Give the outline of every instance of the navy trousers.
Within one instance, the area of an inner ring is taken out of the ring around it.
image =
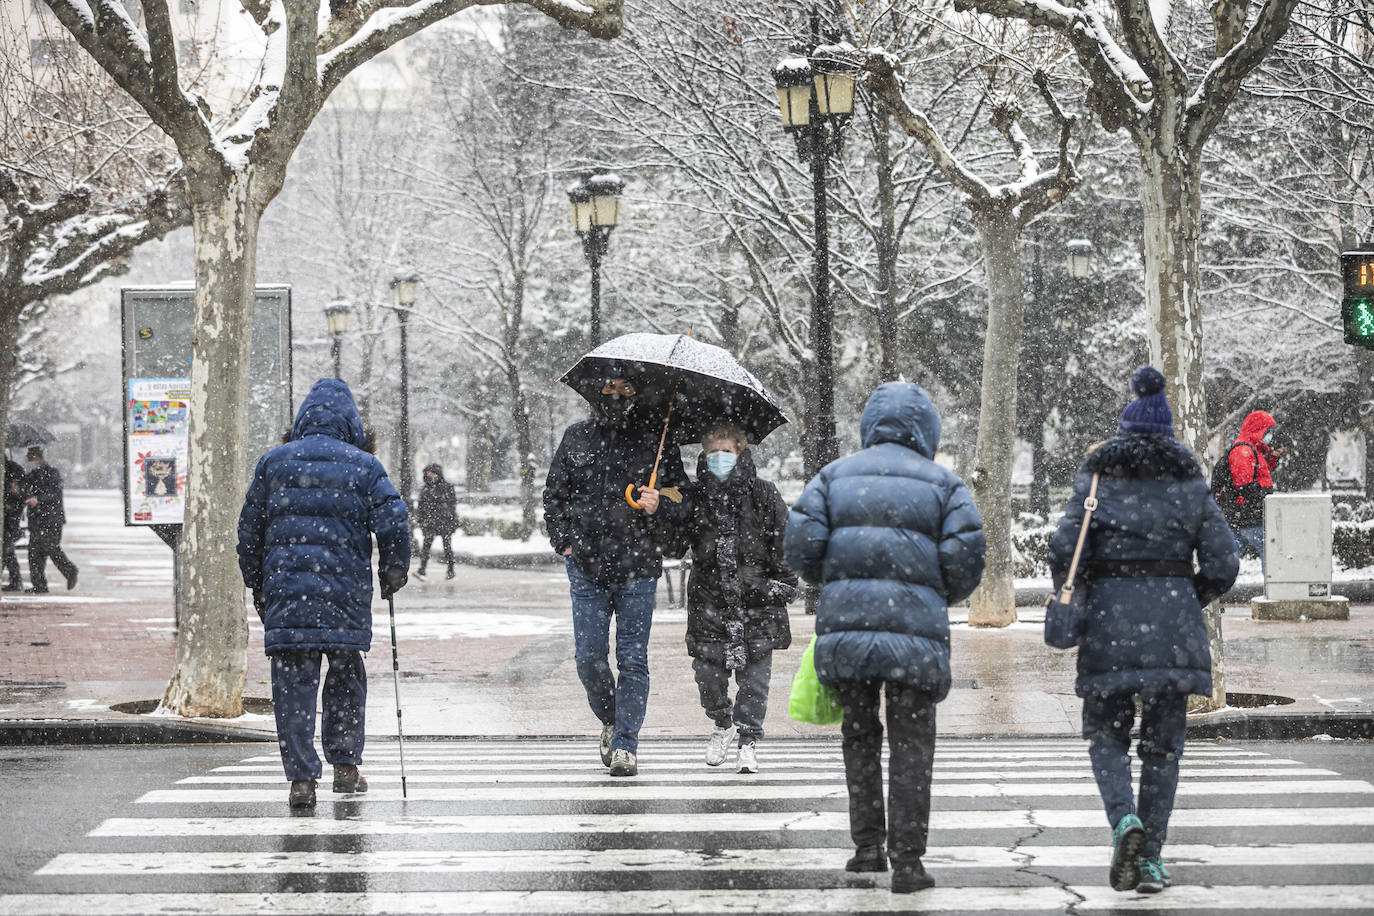
[[[317,694],[319,693],[322,655],[328,657],[328,669],[324,679],[322,706],[322,742],[326,761],[332,764],[360,764],[364,745],[366,692],[366,672],[362,653],[356,650],[329,650],[304,649],[275,652],[270,656],[274,712],[285,777],[288,781],[320,779],[323,767],[314,745]]]
[[[1129,693],[1084,698],[1082,733],[1089,743],[1089,752],[1094,774],[1110,825],[1114,828],[1121,818],[1134,811],[1141,819],[1147,837],[1141,855],[1148,857],[1159,856],[1164,843],[1177,789],[1179,761],[1184,749],[1186,721],[1186,694],[1168,693],[1142,696],[1142,715],[1137,753],[1142,762],[1138,806],[1133,792],[1130,759],[1130,732],[1135,716],[1134,696]]]

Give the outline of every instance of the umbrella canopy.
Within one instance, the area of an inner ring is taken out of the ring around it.
[[[42,445],[55,441],[56,437],[46,428],[38,424],[19,420],[8,422],[6,441],[8,447],[16,447]]]
[[[789,421],[777,400],[726,349],[683,335],[633,333],[614,338],[586,354],[560,380],[596,406],[606,378],[626,377],[637,389],[636,411],[642,424],[662,424],[672,397],[673,407],[668,433],[669,439],[680,444],[697,440],[714,424],[725,422],[738,426],[754,444],[762,440],[774,429]]]

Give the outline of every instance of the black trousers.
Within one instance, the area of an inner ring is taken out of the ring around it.
[[[761,740],[764,734],[763,725],[766,715],[771,677],[772,650],[750,660],[744,667],[732,670],[738,687],[733,703],[729,695],[730,670],[723,665],[701,657],[694,657],[692,664],[702,706],[707,716],[719,727],[727,727],[733,722],[738,728],[737,736],[739,746]]]
[[[15,546],[19,536],[17,529],[12,533],[6,530],[3,537],[3,564],[7,577],[7,584],[17,586],[21,581],[21,568],[18,560]]]
[[[843,752],[848,790],[851,836],[856,847],[887,843],[889,858],[895,866],[920,858],[926,851],[929,822],[932,772],[936,727],[935,702],[931,694],[897,683],[873,680],[844,682],[836,686],[843,709]],[[883,729],[879,716],[879,699],[886,692],[886,714],[890,752],[887,807],[885,818],[881,764]]]
[[[425,533],[423,537],[418,572],[423,573],[427,565],[436,535]],[[449,570],[453,568],[455,561],[452,549],[451,534],[438,535],[441,541],[444,552],[444,560]]]
[[[60,545],[62,533],[62,525],[39,529],[31,529],[28,555],[31,587],[44,590],[47,586],[46,573],[46,561],[51,558],[58,571],[67,579],[71,579],[77,572],[77,567],[66,555]]]

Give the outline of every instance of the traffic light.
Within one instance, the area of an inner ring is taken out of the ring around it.
[[[1367,249],[1341,253],[1341,263],[1343,279],[1343,295],[1341,309],[1345,343],[1374,350],[1374,249]]]

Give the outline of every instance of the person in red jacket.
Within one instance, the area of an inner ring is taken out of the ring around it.
[[[1272,475],[1284,450],[1273,443],[1278,424],[1267,411],[1253,411],[1243,421],[1241,431],[1228,453],[1228,461],[1232,482],[1232,489],[1222,509],[1231,527],[1239,549],[1252,546],[1264,562],[1263,501],[1274,488]]]

